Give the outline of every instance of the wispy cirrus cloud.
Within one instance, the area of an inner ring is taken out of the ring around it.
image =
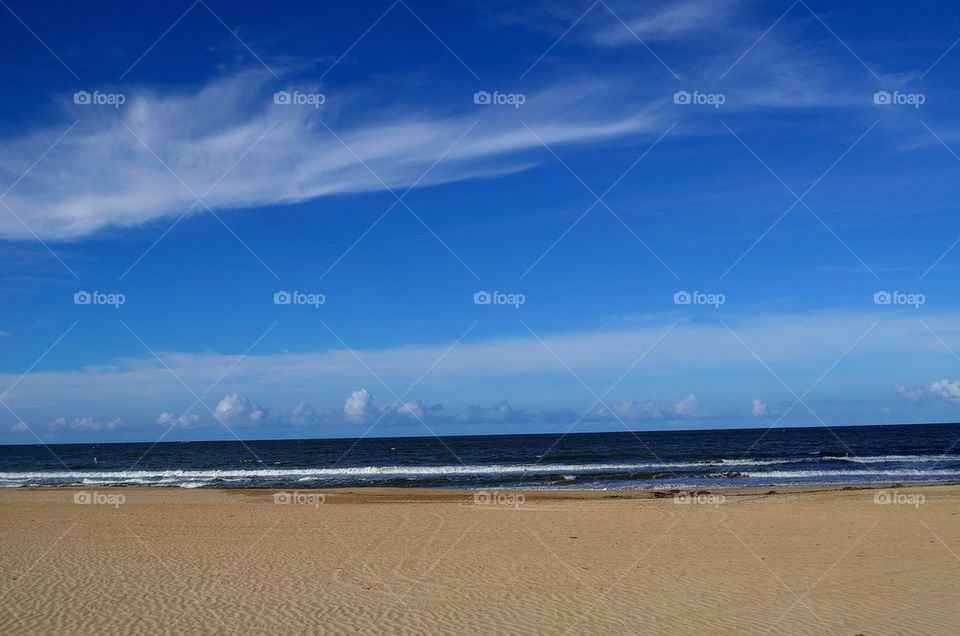
[[[812,13],[799,4],[781,15],[789,6],[764,11],[762,5],[738,0],[679,0],[675,2],[651,3],[606,2],[583,14],[566,4],[549,12],[553,19],[545,22],[539,14],[528,14],[528,26],[551,25],[551,34],[557,37],[575,23],[574,27],[549,54],[567,64],[583,64],[583,58],[564,49],[564,43],[576,43],[606,53],[632,48],[648,60],[637,72],[645,72],[645,86],[672,92],[678,89],[725,94],[726,101],[721,112],[725,115],[764,108],[789,109],[826,108],[859,109],[871,113],[872,94],[879,87],[872,72],[849,62],[849,54]],[[889,86],[900,86],[917,74],[888,74],[878,69],[878,76]],[[687,117],[704,114],[688,107],[680,112]],[[823,41],[821,46],[810,47],[811,38]]]
[[[670,41],[680,39],[686,41],[693,36],[707,32],[717,32],[728,28],[728,22],[738,3],[734,0],[681,0],[681,1],[635,7],[614,2],[609,4],[617,16],[602,16],[605,22],[590,31],[589,36],[597,45],[611,46],[638,43],[637,37],[652,42]]]
[[[5,182],[17,184],[4,200],[30,229],[8,214],[0,215],[0,238],[29,239],[32,231],[46,239],[77,239],[109,227],[134,227],[160,219],[204,212],[204,204],[215,210],[296,203],[326,196],[420,186],[516,172],[543,158],[541,142],[521,123],[517,110],[473,104],[473,95],[466,92],[443,109],[418,103],[391,104],[381,95],[351,91],[328,95],[323,106],[274,103],[275,82],[268,72],[244,71],[215,80],[193,91],[131,90],[120,108],[78,104],[68,115],[79,123],[43,156],[68,125],[33,131],[0,146],[0,174]],[[616,83],[593,80],[543,88],[527,94],[521,118],[548,144],[588,142],[644,133],[662,133],[664,126],[656,108],[625,104],[610,108],[619,90]],[[300,87],[304,94],[321,94],[322,86]],[[536,159],[518,154],[533,149],[540,151]]]
[[[19,239],[77,240],[109,228],[128,228],[205,211],[294,204],[329,196],[431,185],[515,173],[544,160],[542,144],[585,144],[646,134],[658,136],[677,119],[685,123],[675,134],[726,134],[706,109],[676,107],[670,100],[676,89],[723,92],[725,116],[765,108],[860,108],[870,113],[874,80],[855,67],[836,64],[836,54],[800,46],[797,27],[783,21],[721,81],[734,59],[730,51],[745,50],[759,33],[743,24],[751,15],[737,4],[688,1],[641,11],[610,5],[635,33],[652,41],[688,42],[706,30],[711,33],[695,66],[681,69],[682,80],[648,73],[641,82],[612,70],[577,66],[562,83],[531,85],[522,109],[477,106],[469,93],[450,92],[431,100],[408,94],[391,98],[392,86],[371,83],[361,88],[278,84],[270,73],[260,70],[239,71],[191,88],[117,87],[126,100],[120,107],[69,104],[61,124],[36,128],[0,144],[0,180],[15,185],[3,200],[26,225],[10,214],[0,214],[0,238]],[[595,47],[638,45],[636,38],[619,20],[600,7],[576,31]],[[274,104],[274,91],[283,88],[326,97],[323,106]]]

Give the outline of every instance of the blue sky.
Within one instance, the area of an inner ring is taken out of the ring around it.
[[[204,2],[49,7],[10,1],[0,11],[4,99],[0,112],[0,443],[297,437],[858,424],[955,420],[960,413],[957,216],[960,168],[958,8],[949,3],[700,2],[438,3],[261,4]]]

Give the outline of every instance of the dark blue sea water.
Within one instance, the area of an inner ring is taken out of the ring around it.
[[[885,484],[915,482],[960,482],[960,424],[824,428],[667,432],[517,435],[428,438],[388,438],[230,442],[134,443],[33,446],[0,446],[0,486],[131,485],[233,488],[283,488],[387,486],[467,488],[488,487],[625,489],[630,488],[656,489],[833,484]]]

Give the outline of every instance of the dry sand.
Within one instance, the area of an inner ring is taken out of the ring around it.
[[[274,633],[599,634],[960,634],[960,486],[898,488],[899,503],[877,505],[874,490],[840,490],[774,494],[728,493],[722,504],[705,496],[687,505],[641,493],[525,494],[525,502],[474,503],[473,493],[381,490],[326,492],[326,502],[310,501],[305,490],[297,502],[277,506],[271,492],[125,488],[98,490],[99,503],[75,504],[73,489],[6,490],[0,493],[0,634]]]

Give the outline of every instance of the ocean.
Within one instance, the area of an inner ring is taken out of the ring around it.
[[[791,485],[848,485],[932,482],[960,482],[960,424],[793,428],[693,431],[556,434],[392,438],[132,443],[0,446],[0,487],[55,486],[147,486],[195,488],[326,488],[367,486],[396,487],[583,489],[706,489],[726,487],[771,487]]]

